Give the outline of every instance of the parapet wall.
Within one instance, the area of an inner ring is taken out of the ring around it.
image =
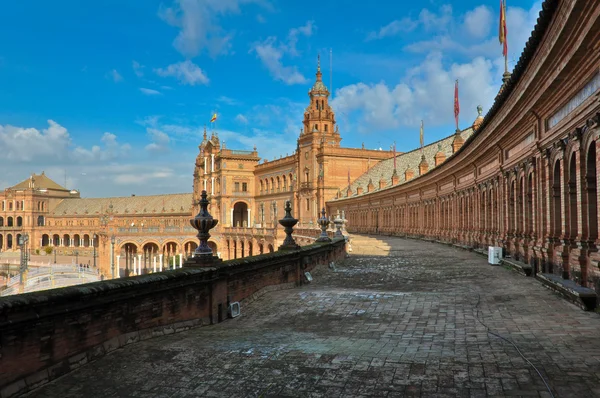
[[[343,238],[329,243],[315,244],[292,251],[283,251],[224,262],[218,266],[203,268],[185,268],[153,274],[6,297],[0,300],[0,390],[2,398],[24,393],[33,389],[123,346],[153,337],[182,331],[193,327],[214,324],[226,319],[229,303],[255,297],[264,289],[278,285],[301,285],[304,279],[304,272],[312,270],[315,266],[345,258],[345,242]]]

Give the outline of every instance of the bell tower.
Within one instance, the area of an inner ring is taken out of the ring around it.
[[[320,57],[318,57],[316,79],[308,94],[310,102],[304,112],[303,125],[298,141],[298,163],[297,168],[298,190],[297,215],[300,220],[301,225],[306,225],[311,222],[315,223],[323,201],[319,188],[324,186],[326,170],[322,159],[328,148],[340,148],[341,138],[336,124],[335,115],[329,103],[330,92],[323,82],[320,64]]]

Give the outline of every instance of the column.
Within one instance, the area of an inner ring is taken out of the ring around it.
[[[138,274],[136,272],[136,259],[134,255],[133,258],[133,273],[134,275]]]
[[[205,155],[204,160],[204,174],[207,174],[207,158]]]
[[[252,227],[251,216],[251,210],[249,207],[247,210],[248,218],[248,222],[247,224],[250,229]]]
[[[215,178],[213,177],[211,177],[211,195],[214,195],[214,182]],[[214,161],[214,158],[213,159]]]
[[[138,272],[139,270],[138,274],[142,275],[142,269],[141,264],[142,266],[142,262],[141,258],[143,256],[140,254],[138,254]]]
[[[159,271],[162,272],[163,270],[163,254],[160,254],[159,257]]]
[[[182,262],[183,264],[182,260],[183,256],[181,253],[179,256],[179,268],[182,268]]]
[[[214,172],[214,159],[215,155],[213,154],[211,154],[211,172]]]
[[[153,259],[153,273],[156,273],[156,256],[154,256]]]
[[[207,190],[207,179],[205,178],[203,182],[204,188],[202,189]]]
[[[234,209],[232,208],[231,207],[230,214],[231,212],[230,224],[233,228],[235,226],[233,222]]]
[[[117,277],[120,277],[120,257],[122,256],[118,255],[116,256],[117,260],[116,265]]]

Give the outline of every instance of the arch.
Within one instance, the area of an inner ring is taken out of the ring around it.
[[[291,172],[288,177],[289,179],[289,190],[291,191],[293,188],[293,176]]]
[[[533,211],[533,200],[534,182],[533,173],[529,173],[527,180],[526,203],[526,209],[525,213],[526,221],[526,233],[532,236],[533,232],[533,220],[534,216]]]
[[[269,243],[268,248],[269,253],[273,253],[274,251],[273,245],[271,243],[270,245]]]
[[[0,250],[1,252],[4,246],[4,238],[3,234],[0,234]]]
[[[584,213],[584,217],[586,217],[588,225],[587,228],[588,231],[587,236],[589,240],[596,240],[598,237],[598,209],[596,163],[596,142],[592,141],[588,149],[586,159],[586,175],[585,175],[587,199],[586,204],[586,210]]]
[[[86,248],[90,246],[90,236],[88,234],[84,234],[83,237],[83,247],[87,247]]]
[[[165,256],[174,256],[178,251],[178,243],[173,241],[168,241],[163,244],[162,251]]]
[[[287,191],[288,188],[286,175],[284,175],[282,176],[283,186],[283,191]]]
[[[247,245],[248,249],[248,256],[252,256],[254,255],[253,252],[253,245],[252,241],[248,241]]]
[[[70,235],[68,234],[64,234],[63,237],[63,247],[70,247]]]
[[[121,243],[119,252],[121,253],[120,256],[125,259],[125,276],[128,277],[133,270],[133,264],[134,258],[137,254],[138,248],[137,244],[132,242],[125,242]]]
[[[569,217],[569,227],[568,234],[569,238],[573,239],[577,237],[578,231],[577,203],[577,161],[576,154],[574,151],[571,155],[569,163],[568,197],[569,201],[568,215]]]
[[[239,201],[234,204],[233,209],[233,226],[238,227],[248,227],[249,223],[248,216],[248,206],[245,202]]]
[[[14,226],[13,217],[8,217],[7,220],[7,225],[8,227],[12,227]]]
[[[41,215],[37,217],[37,226],[45,226],[45,220],[44,216]]]
[[[260,192],[262,193],[264,188],[264,184],[262,180],[260,180]]]
[[[60,236],[58,234],[54,234],[52,238],[52,245],[56,247],[60,246]]]
[[[561,178],[561,168],[560,159],[557,159],[554,164],[552,178],[552,205],[551,218],[552,234],[554,238],[558,238],[561,234],[562,214],[561,210],[562,204],[560,176]]]
[[[237,241],[234,240],[233,243],[233,258],[235,259],[239,258],[237,257],[238,251],[238,246]]]
[[[74,245],[74,247],[80,247],[81,245],[81,239],[79,234],[75,234],[73,237]]]
[[[154,269],[154,263],[158,260],[153,260],[158,256],[159,248],[159,244],[155,242],[147,242],[142,245],[142,257],[144,272],[142,273],[148,273],[150,269]]]
[[[3,227],[4,225],[4,218],[2,217],[0,217],[0,227]]]
[[[276,179],[276,187],[278,193],[281,189],[281,181],[279,176],[277,176]]]
[[[184,249],[184,253],[186,258],[191,257],[193,256],[194,252],[198,246],[198,242],[191,240],[187,240],[189,241],[185,241],[183,245]]]
[[[12,234],[7,234],[7,250],[9,250],[13,248],[13,238]]]
[[[271,188],[270,193],[275,192],[275,186],[274,179],[275,178],[271,177],[270,182]]]
[[[22,227],[23,225],[23,218],[20,216],[19,215],[16,219],[16,226],[18,227]]]
[[[17,248],[20,247],[21,243],[21,239],[22,235],[17,233],[16,238],[14,243]]]
[[[48,234],[43,234],[42,237],[41,243],[43,248],[44,247],[49,246],[50,242],[50,239]],[[1,242],[1,237],[0,240]]]
[[[264,254],[264,248],[263,244],[259,244],[258,246],[259,252],[259,254]]]

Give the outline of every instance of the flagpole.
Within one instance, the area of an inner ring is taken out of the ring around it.
[[[506,22],[506,0],[504,0],[503,3],[503,12],[504,18],[503,23],[504,35],[504,39],[506,43],[506,44],[503,45],[507,47],[507,41]],[[505,64],[505,73],[508,73],[508,52],[506,51],[504,52]]]

